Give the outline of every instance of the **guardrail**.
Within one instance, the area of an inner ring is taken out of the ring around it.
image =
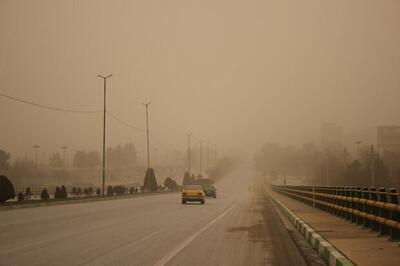
[[[400,208],[399,201],[400,195],[394,187],[388,190],[381,188],[377,189],[373,187],[368,188],[354,187],[340,187],[286,186],[271,185],[271,188],[275,191],[279,192],[337,216],[375,231],[379,231],[383,235],[389,235],[391,239],[400,239]]]

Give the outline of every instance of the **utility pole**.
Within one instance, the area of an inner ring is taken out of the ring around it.
[[[214,154],[215,164],[215,168],[217,168],[217,147],[218,146],[214,145]]]
[[[191,137],[192,133],[188,133],[186,134],[188,138],[188,159],[187,157],[188,163],[188,170],[187,170],[190,177],[191,173],[191,151],[190,147],[191,141]]]
[[[329,182],[330,184],[329,179],[329,152],[327,149],[326,158],[326,186],[329,186]]]
[[[40,147],[39,145],[33,145],[34,153],[34,158],[35,166],[37,166],[38,150]]]
[[[375,158],[374,147],[375,146],[371,145],[371,186],[374,187],[375,187]]]
[[[349,185],[349,180],[347,180],[346,168],[347,164],[346,158],[347,154],[346,146],[345,148],[344,146],[343,153],[343,174],[345,179],[346,185]]]
[[[199,175],[202,176],[202,148],[204,141],[202,140],[199,141],[200,146],[200,150],[199,153],[200,151],[199,164]]]
[[[102,149],[103,151],[102,172],[102,194],[104,197],[105,193],[105,152],[106,132],[106,95],[107,86],[106,88],[108,78],[112,77],[112,74],[107,74],[109,75],[99,75],[97,76],[103,79],[104,95],[104,100],[103,119],[103,145]]]
[[[66,168],[66,149],[69,147],[65,146],[62,146],[61,148],[63,151],[63,160],[64,168]]]
[[[355,143],[357,146],[357,158],[360,159],[361,159],[360,156],[361,158],[360,153],[360,143],[361,145],[362,141],[357,140],[359,141],[356,141]]]
[[[149,135],[149,121],[148,108],[151,103],[152,102],[146,102],[148,103],[143,103],[141,104],[145,106],[146,114],[146,121],[147,143],[147,163],[149,169],[150,167],[150,152]]]

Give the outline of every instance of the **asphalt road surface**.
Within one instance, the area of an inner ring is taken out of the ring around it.
[[[0,211],[0,265],[305,265],[303,258],[287,232],[271,203],[255,189],[248,189],[252,177],[251,171],[241,168],[217,184],[218,199],[207,199],[205,205],[195,204],[181,205],[179,194],[160,195],[137,198],[23,209]]]

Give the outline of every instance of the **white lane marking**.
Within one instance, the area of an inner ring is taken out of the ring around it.
[[[182,242],[153,265],[156,266],[163,266],[167,263],[174,257],[183,249],[201,234],[209,228],[215,223],[222,218],[238,205],[239,201],[234,204],[234,205],[224,212],[211,221],[206,225],[188,238]]]

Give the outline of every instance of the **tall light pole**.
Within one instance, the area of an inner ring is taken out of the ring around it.
[[[356,141],[355,143],[357,146],[357,158],[360,159],[361,159],[360,156],[361,158],[360,153],[360,143],[361,145],[362,141]]]
[[[214,145],[214,154],[215,164],[215,168],[217,168],[217,145]]]
[[[187,170],[190,177],[191,173],[191,149],[190,151],[191,137],[192,133],[188,133],[186,134],[188,138],[188,156],[187,161],[188,159],[188,170]]]
[[[146,125],[147,141],[147,163],[149,169],[150,167],[150,152],[149,135],[149,121],[148,108],[151,103],[152,102],[146,102],[148,103],[143,103],[141,104],[145,106],[146,114]]]
[[[65,146],[62,146],[61,148],[63,151],[63,159],[64,169],[66,166],[66,149],[69,147]]]
[[[199,141],[200,148],[199,153],[200,151],[199,162],[199,176],[202,176],[202,148],[204,141],[202,140]]]
[[[41,147],[38,145],[33,145],[34,153],[34,160],[36,167],[37,165],[37,159],[38,155],[37,157],[38,153],[38,149]]]
[[[103,151],[102,172],[102,194],[104,197],[105,193],[105,152],[106,132],[106,92],[107,88],[106,87],[108,78],[112,77],[112,74],[107,74],[109,75],[99,75],[97,76],[103,79],[104,91],[104,100],[103,119],[103,148],[102,146]]]
[[[375,187],[375,158],[374,147],[375,146],[371,145],[371,186],[374,187]]]

